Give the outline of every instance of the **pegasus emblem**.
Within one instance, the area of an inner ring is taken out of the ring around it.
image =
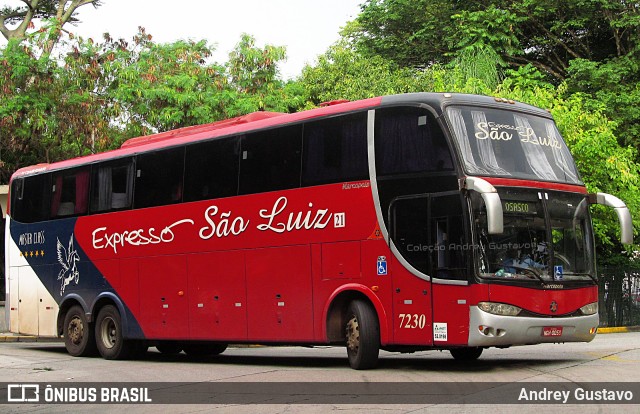
[[[79,279],[79,273],[77,269],[77,263],[80,259],[78,254],[73,245],[73,234],[70,239],[68,248],[66,250],[58,238],[57,240],[57,254],[58,260],[63,269],[59,272],[57,280],[61,280],[61,284],[60,295],[63,296],[66,286],[69,285],[73,280],[77,286]]]

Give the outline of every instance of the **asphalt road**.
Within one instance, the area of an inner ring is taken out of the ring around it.
[[[167,412],[261,412],[272,413],[289,412],[322,413],[329,411],[383,413],[426,412],[527,412],[538,413],[541,409],[566,412],[639,412],[640,405],[614,405],[604,401],[589,401],[577,404],[565,404],[548,396],[553,405],[515,404],[523,403],[522,396],[514,397],[513,387],[542,396],[534,391],[544,387],[546,392],[568,390],[573,394],[577,387],[592,384],[599,390],[607,382],[624,382],[622,389],[633,393],[633,401],[637,403],[640,397],[640,331],[616,334],[598,335],[593,342],[586,344],[551,344],[488,350],[475,363],[460,363],[452,359],[448,352],[428,351],[406,354],[382,352],[378,369],[366,371],[356,371],[349,368],[344,348],[259,347],[230,348],[220,356],[194,359],[182,354],[172,356],[162,355],[152,348],[142,361],[108,361],[98,358],[74,358],[68,355],[62,343],[0,343],[0,381],[10,383],[32,383],[74,387],[105,387],[111,383],[125,383],[129,386],[150,387],[156,402],[176,401],[182,404],[80,405],[59,405],[29,403],[0,406],[0,412],[66,412],[70,411],[117,412],[127,411],[148,413]],[[203,388],[194,394],[180,394],[184,383],[196,383]],[[424,400],[416,397],[417,393],[433,394],[437,398]],[[193,404],[205,394],[207,404]],[[229,386],[238,395],[228,396]],[[367,394],[357,399],[351,394]]]

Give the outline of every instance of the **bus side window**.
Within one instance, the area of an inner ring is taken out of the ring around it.
[[[185,174],[185,188],[184,201],[186,202],[233,196],[237,195],[238,187],[239,156],[240,150],[240,137],[229,137],[187,146],[186,151]]]
[[[182,148],[163,150],[138,155],[136,165],[136,181],[134,199],[135,208],[141,208],[166,205],[177,203],[182,201],[182,193],[184,166],[184,156],[185,150],[183,146]]]
[[[53,174],[52,178],[51,197],[51,218],[86,214],[88,209],[89,175],[89,168],[84,168],[67,171],[63,171]]]
[[[133,159],[128,158],[123,160],[99,164],[93,167],[91,183],[91,212],[97,213],[131,208],[133,192]]]
[[[367,128],[367,116],[366,112],[325,119],[307,123],[304,128],[302,176],[302,186],[309,186],[348,181],[354,181],[368,179]]]
[[[11,212],[12,218],[18,222],[29,223],[47,220],[50,214],[51,174],[40,174],[15,180],[13,181]]]
[[[435,117],[429,112],[423,109],[410,107],[401,107],[380,110],[376,112],[375,134],[376,138],[376,167],[378,175],[390,175],[408,173],[452,171],[453,165],[452,156],[442,131]]]
[[[432,270],[431,274],[437,278],[445,279],[466,280],[469,272],[468,266],[469,262],[468,258],[472,253],[472,249],[465,231],[465,220],[463,211],[463,201],[459,194],[449,195],[432,195],[430,204],[431,230],[431,238],[439,248],[432,253]]]
[[[302,125],[294,125],[250,134],[242,138],[241,145],[241,157],[239,194],[248,194],[296,188],[300,187],[302,132]]]

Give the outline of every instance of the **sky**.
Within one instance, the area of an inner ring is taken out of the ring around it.
[[[79,7],[77,15],[81,22],[75,27],[69,25],[64,27],[80,36],[92,38],[97,41],[102,40],[102,33],[109,32],[113,38],[130,40],[141,25],[158,43],[166,43],[181,39],[205,40],[216,47],[214,60],[221,63],[227,61],[228,54],[239,41],[242,33],[254,35],[258,47],[268,44],[287,47],[287,60],[280,67],[282,77],[287,80],[298,76],[305,64],[313,64],[317,56],[325,52],[329,46],[338,40],[340,28],[359,14],[359,4],[365,0],[103,0],[103,5],[96,9],[90,5]],[[15,6],[20,4],[20,0],[0,0],[0,6],[6,5]],[[7,44],[1,36],[0,45]]]

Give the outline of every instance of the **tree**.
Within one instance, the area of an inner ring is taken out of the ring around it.
[[[0,155],[0,181],[7,182],[11,173],[22,166],[44,162],[51,162],[117,147],[127,138],[225,119],[259,110],[285,111],[298,109],[303,104],[301,88],[294,82],[285,84],[279,79],[277,66],[284,57],[284,48],[271,46],[257,47],[253,38],[245,34],[225,65],[210,61],[213,48],[204,41],[180,41],[157,45],[143,27],[131,42],[113,39],[107,34],[101,43],[75,38],[65,41],[65,53],[61,62],[39,55],[38,35],[29,35],[23,43],[12,40],[0,53],[0,90],[4,94],[0,104],[0,137],[2,148]]]
[[[38,19],[49,21],[53,30],[47,31],[48,36],[44,45],[43,51],[46,56],[51,52],[58,41],[64,26],[68,23],[77,23],[77,9],[87,4],[91,4],[95,7],[101,6],[101,0],[19,0],[24,4],[17,7],[6,6],[0,9],[0,33],[8,40],[14,40],[21,42],[27,38],[27,30],[34,27],[33,20]],[[13,24],[17,26],[13,28],[9,28]]]
[[[585,105],[599,108],[611,119],[616,121],[616,134],[621,145],[625,146],[632,145],[640,152],[640,89],[640,59],[636,59],[630,56],[626,56],[603,62],[599,62],[581,59],[572,60],[568,71],[570,76],[567,80],[567,94],[582,93],[585,97]]]
[[[362,12],[349,28],[348,36],[362,53],[369,55],[378,54],[403,66],[426,67],[434,63],[448,63],[460,50],[480,42],[491,47],[513,68],[532,65],[558,82],[567,78],[570,61],[578,58],[600,61],[636,53],[640,32],[640,3],[617,0],[508,0],[494,1],[488,6],[483,2],[473,2],[430,0],[369,0],[362,5]]]
[[[480,49],[470,49],[446,66],[434,65],[425,70],[408,67],[400,67],[394,62],[377,55],[371,56],[364,55],[343,40],[330,47],[328,51],[318,57],[318,61],[314,66],[306,65],[299,80],[305,91],[307,107],[314,107],[323,102],[339,99],[357,100],[376,96],[424,91],[441,92],[490,93],[497,87],[500,77],[500,71],[495,58],[495,54],[490,48]]]
[[[267,44],[263,47],[256,46],[254,37],[244,33],[235,48],[230,53],[226,68],[230,86],[235,95],[233,101],[228,107],[228,115],[235,116],[251,112],[264,110],[286,112],[291,112],[299,109],[302,104],[301,96],[297,87],[293,82],[284,83],[279,76],[278,64],[286,58],[286,48]]]

